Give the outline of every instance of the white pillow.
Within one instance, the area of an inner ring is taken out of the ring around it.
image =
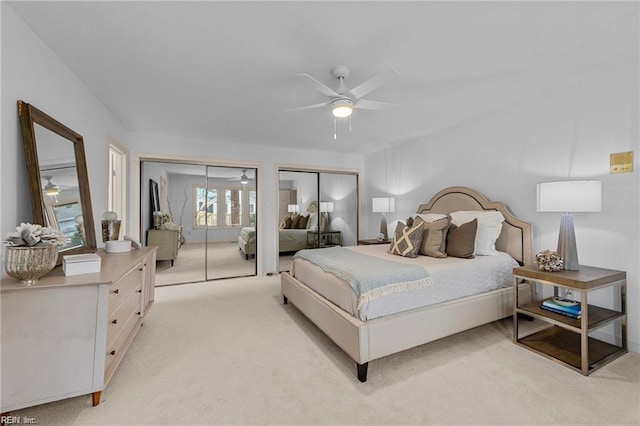
[[[427,223],[431,223],[436,221],[447,217],[447,215],[445,214],[428,213],[426,214],[416,214],[412,215],[413,220],[414,218],[420,217],[423,221]]]
[[[500,254],[495,248],[495,244],[502,230],[502,223],[505,219],[501,212],[495,211],[459,211],[450,213],[451,219],[451,224],[458,226],[471,221],[477,219],[478,226],[475,239],[474,250],[474,255],[485,255],[492,256]]]
[[[318,218],[317,213],[311,213],[310,212],[309,217],[307,224],[307,228],[308,230],[317,231],[318,227]]]
[[[309,218],[307,224],[307,230],[318,231],[318,213],[310,213]],[[320,232],[325,231],[328,227],[328,213],[325,212],[321,213],[320,228]]]

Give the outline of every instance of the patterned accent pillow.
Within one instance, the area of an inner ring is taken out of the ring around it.
[[[420,248],[424,231],[422,224],[412,227],[407,227],[403,222],[398,222],[393,238],[388,251],[390,254],[399,255],[405,257],[414,258],[418,256],[418,252]]]
[[[291,217],[290,215],[286,215],[282,220],[280,224],[280,229],[290,229],[291,227]]]

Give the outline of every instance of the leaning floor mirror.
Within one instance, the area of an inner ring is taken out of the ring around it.
[[[18,101],[18,110],[22,131],[29,188],[32,202],[33,223],[51,227],[62,231],[69,239],[68,244],[59,250],[58,265],[64,255],[93,252],[96,248],[96,242],[87,168],[84,148],[83,137],[56,120],[26,102]]]

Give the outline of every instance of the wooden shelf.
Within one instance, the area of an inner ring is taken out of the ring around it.
[[[626,313],[626,272],[581,265],[579,271],[564,271],[552,272],[539,270],[535,265],[521,267],[517,267],[513,269],[515,294],[513,319],[514,325],[513,341],[517,344],[586,375],[627,352]],[[520,278],[554,287],[554,295],[559,287],[582,291],[580,303],[586,308],[586,318],[576,319],[540,308],[544,301],[536,301],[519,306],[517,287]],[[621,309],[617,311],[594,305],[589,305],[587,299],[589,292],[607,286],[618,286]],[[622,341],[619,347],[588,336],[590,332],[618,320]],[[528,315],[549,324],[549,327],[539,332],[520,337],[519,332],[519,314]]]
[[[536,352],[560,361],[570,366],[579,371],[581,370],[581,336],[573,332],[558,326],[552,326],[541,331],[518,340],[518,343]],[[588,340],[588,361],[590,370],[595,368],[598,363],[615,355],[617,357],[627,352],[623,348],[589,337]]]
[[[541,319],[547,318],[552,320],[556,323],[560,323],[572,328],[579,333],[581,328],[581,320],[572,318],[546,310],[541,308],[542,301],[531,303],[518,308],[518,312],[529,314]],[[588,326],[589,330],[593,330],[621,317],[624,315],[620,312],[593,305],[588,305]]]

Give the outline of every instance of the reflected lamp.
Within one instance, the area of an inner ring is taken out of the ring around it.
[[[394,212],[395,206],[395,199],[392,197],[373,197],[372,200],[372,212],[377,213],[382,213],[380,225],[380,232],[384,237],[384,241],[388,240],[388,234],[386,218],[385,213]]]

